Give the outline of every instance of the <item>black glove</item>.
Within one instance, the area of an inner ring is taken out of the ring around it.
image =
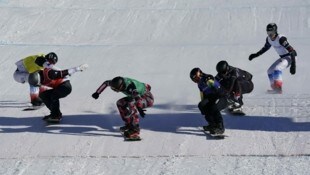
[[[146,114],[145,113],[146,110],[139,107],[137,107],[137,109],[141,117],[144,118]]]
[[[96,92],[92,94],[92,96],[94,99],[98,99],[99,97],[99,93]]]
[[[259,56],[259,54],[255,53],[253,55],[252,53],[249,57],[249,59],[250,61]]]
[[[297,52],[294,50],[290,52],[290,55],[295,58],[297,56]]]
[[[293,76],[296,72],[296,63],[294,60],[291,64],[290,68],[290,72]]]

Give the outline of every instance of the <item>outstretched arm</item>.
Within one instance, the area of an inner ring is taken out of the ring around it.
[[[62,70],[49,69],[48,72],[48,77],[53,80],[56,79],[63,78],[68,75],[71,75],[78,71],[84,71],[88,66],[87,64],[83,64],[83,65],[78,66],[70,69]]]
[[[100,85],[100,87],[96,90],[97,91],[93,93],[92,96],[94,99],[98,99],[100,94],[110,85],[110,80],[108,80],[104,82]]]
[[[251,54],[249,57],[249,59],[250,61],[259,56],[263,54],[268,50],[269,50],[271,46],[268,41],[268,38],[266,38],[266,41],[264,47],[256,53]]]

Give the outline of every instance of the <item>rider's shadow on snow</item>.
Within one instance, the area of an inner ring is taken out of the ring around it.
[[[257,116],[243,116],[223,115],[224,118],[225,128],[229,130],[239,130],[260,131],[279,132],[310,131],[310,122],[306,122],[300,123],[294,122],[291,118],[281,117]],[[181,114],[154,114],[150,115],[143,121],[141,121],[141,125],[143,129],[161,132],[174,132],[180,134],[188,134],[201,135],[201,131],[197,128],[207,124],[206,123],[202,115],[198,114],[190,113],[183,113]]]
[[[122,137],[119,131],[119,127],[123,125],[123,123],[119,115],[113,114],[105,115],[107,114],[85,114],[81,115],[64,115],[62,121],[58,124],[49,124],[42,120],[42,117],[8,117],[0,116],[0,133],[12,133],[31,132],[38,133],[61,134],[73,135],[94,136],[109,136]],[[171,133],[203,135],[204,134],[197,129],[195,130],[190,128],[201,126],[203,123],[203,121],[198,114],[183,113],[185,114],[147,114],[146,118],[140,118],[140,125],[142,130],[149,130],[159,132],[167,132]]]
[[[226,124],[226,128],[231,129],[243,130],[260,131],[279,132],[310,131],[310,122],[297,122],[293,121],[293,118],[289,118],[289,116],[285,117],[265,116],[238,116],[226,115],[228,116],[224,116],[224,119]]]
[[[8,133],[31,132],[43,133],[56,134],[81,135],[88,136],[110,136],[121,137],[117,129],[113,127],[121,124],[120,120],[118,116],[112,115],[88,114],[83,115],[64,115],[61,122],[57,124],[53,123],[48,123],[42,120],[42,117],[6,117],[0,116],[0,133]]]
[[[121,137],[118,130],[123,123],[120,117],[117,113],[111,114],[105,114],[91,113],[88,111],[89,114],[69,115],[64,115],[64,117],[60,124],[51,124],[47,125],[45,121],[42,120],[42,117],[10,117],[0,116],[0,133],[36,132],[40,133],[61,134],[95,136],[110,136]],[[161,112],[156,114],[152,114],[148,112],[145,118],[140,118],[140,125],[142,130],[148,130],[158,132],[162,132],[192,135],[205,135],[197,128],[207,124],[206,123],[203,116],[198,112],[196,105],[180,105],[173,108],[172,112]],[[286,117],[258,116],[239,116],[224,115],[225,125],[226,129],[239,130],[284,132],[297,131],[310,131],[310,123],[306,122],[302,123],[294,122],[292,118]],[[168,111],[172,109],[171,105],[160,105],[153,108],[169,110]]]

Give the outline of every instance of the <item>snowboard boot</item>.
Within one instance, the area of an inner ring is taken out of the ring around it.
[[[228,109],[230,112],[239,111],[237,110],[242,110],[242,107],[243,103],[242,98],[239,98],[239,99],[235,101],[230,105],[229,104]]]
[[[34,106],[41,106],[43,104],[43,100],[42,102],[41,98],[37,97],[37,98],[31,100],[31,104]]]
[[[51,114],[44,116],[42,120],[46,120],[45,121],[52,116],[51,115]]]
[[[210,134],[215,135],[220,135],[224,133],[225,131],[223,124],[224,123],[218,123],[216,124],[215,124],[213,128],[210,130]]]
[[[235,108],[240,108],[243,104],[243,102],[242,97],[237,98],[231,97],[227,98],[228,107],[227,105],[227,107],[229,111],[230,111]]]
[[[273,84],[271,86],[272,89],[271,90],[267,90],[268,93],[273,94],[282,94],[282,83],[283,85],[282,81],[278,80],[275,80]]]
[[[124,126],[120,127],[120,132],[124,133],[125,131],[129,130],[130,126],[130,124],[125,124]]]
[[[228,106],[227,108],[230,112],[235,110],[238,109],[242,109],[242,106],[243,102],[235,102],[229,105]]]
[[[58,122],[62,120],[62,113],[60,113],[56,115],[51,115],[53,114],[49,115],[49,116],[46,120],[46,121],[53,122]]]
[[[206,131],[211,131],[213,129],[214,125],[215,124],[211,124],[203,126],[203,130]]]
[[[139,125],[134,125],[136,126],[130,126],[130,128],[124,132],[124,137],[127,139],[136,139],[140,138],[139,133],[140,135],[140,130]]]

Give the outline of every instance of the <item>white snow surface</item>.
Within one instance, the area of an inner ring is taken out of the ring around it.
[[[11,175],[40,175],[44,174],[75,175],[122,174],[145,175],[255,174],[292,175],[308,175],[310,167],[310,111],[309,74],[310,10],[310,0],[233,0],[68,0],[0,0],[0,80],[1,84],[0,101],[0,174]],[[206,73],[215,74],[215,66],[217,62],[224,59],[232,65],[250,71],[254,76],[255,88],[253,92],[244,96],[246,116],[240,117],[223,114],[227,137],[223,140],[213,140],[202,133],[199,128],[207,123],[197,109],[199,98],[197,86],[189,80],[189,73],[192,68],[199,67]],[[45,108],[35,111],[21,111],[29,102],[29,85],[16,83],[12,76],[16,68],[15,62],[26,56],[39,53],[46,53],[55,51],[59,57],[58,67],[65,69],[85,63],[89,64],[88,70],[74,74],[71,78],[73,90],[69,96],[61,100],[61,108],[64,118],[60,124],[48,125],[40,119],[50,112]],[[118,75],[130,77],[150,84],[155,98],[155,106],[147,110],[145,118],[140,120],[142,142],[124,142],[118,130],[123,123],[118,113],[115,102],[124,95],[106,89],[97,101],[90,97],[101,83]],[[265,27],[270,22],[278,23],[279,33],[286,35],[288,40],[298,53],[297,72],[293,77],[287,68],[284,72],[284,93],[280,95],[270,95],[265,93],[269,86],[266,73],[268,68],[278,57],[273,48],[258,58],[250,62],[247,55],[258,51],[264,45],[266,36]]]

